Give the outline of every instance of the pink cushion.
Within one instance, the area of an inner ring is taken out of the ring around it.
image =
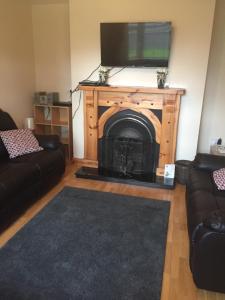
[[[36,152],[43,150],[43,148],[39,146],[39,144],[37,140],[33,134],[29,129],[18,129],[14,130],[0,131],[0,136],[9,154],[9,158],[14,158],[21,155],[29,153]]]
[[[213,176],[215,183],[217,186],[218,190],[225,190],[225,168],[222,168],[213,172]]]

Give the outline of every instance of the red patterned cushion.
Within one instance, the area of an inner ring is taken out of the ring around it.
[[[213,176],[215,183],[217,186],[218,190],[225,190],[225,168],[222,168],[213,172]]]
[[[9,158],[14,158],[21,155],[29,153],[36,152],[43,150],[43,148],[39,146],[39,144],[37,140],[33,134],[29,129],[18,129],[14,130],[0,131],[0,136],[9,154]]]

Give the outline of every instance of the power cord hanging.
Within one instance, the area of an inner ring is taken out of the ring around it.
[[[76,114],[79,109],[81,101],[81,92],[80,90],[78,105],[73,114],[72,118],[73,120]],[[79,90],[79,84],[77,84],[77,86],[72,90],[71,88],[70,93],[70,97],[72,103],[72,97],[73,93],[78,92]],[[88,76],[86,79],[83,80],[89,80],[90,77],[100,68],[101,64],[99,64]]]
[[[72,118],[74,119],[74,118],[76,114],[79,109],[81,102],[81,91],[79,89],[79,84],[72,90],[70,90],[70,98],[72,103],[72,97],[73,93],[80,91],[78,103],[78,105],[73,114]],[[91,76],[101,67],[101,64],[99,64],[90,74],[87,78],[82,81],[88,81]],[[114,76],[119,73],[127,67],[126,65],[125,67],[123,67],[119,70],[107,78],[112,78]],[[109,71],[113,70],[113,67],[109,69]]]
[[[91,75],[87,75],[89,76],[82,81],[85,81],[89,80],[89,78],[100,68],[101,64],[100,64],[89,74]],[[79,89],[79,84],[77,84],[77,86],[72,90],[71,88],[70,93],[71,97],[73,93],[78,91]]]
[[[114,76],[119,73],[127,67],[128,66],[125,66],[123,67],[119,70],[107,78],[112,78]],[[110,69],[110,70],[111,71],[113,68]]]

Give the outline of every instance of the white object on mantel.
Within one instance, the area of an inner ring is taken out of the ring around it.
[[[34,118],[32,117],[28,117],[24,119],[24,128],[27,129],[34,130]]]
[[[210,149],[210,153],[215,155],[224,156],[225,156],[225,145],[219,145],[215,144],[217,145],[211,145]]]

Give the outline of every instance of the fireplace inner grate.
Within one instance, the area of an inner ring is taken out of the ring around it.
[[[149,121],[149,120],[140,114],[129,110],[125,110],[116,114],[107,121],[104,128],[104,132],[103,136],[99,141],[98,154],[99,152],[99,171],[101,175],[123,178],[131,178],[139,180],[150,180],[155,172],[158,159],[159,146],[155,140],[155,131],[153,126]]]

